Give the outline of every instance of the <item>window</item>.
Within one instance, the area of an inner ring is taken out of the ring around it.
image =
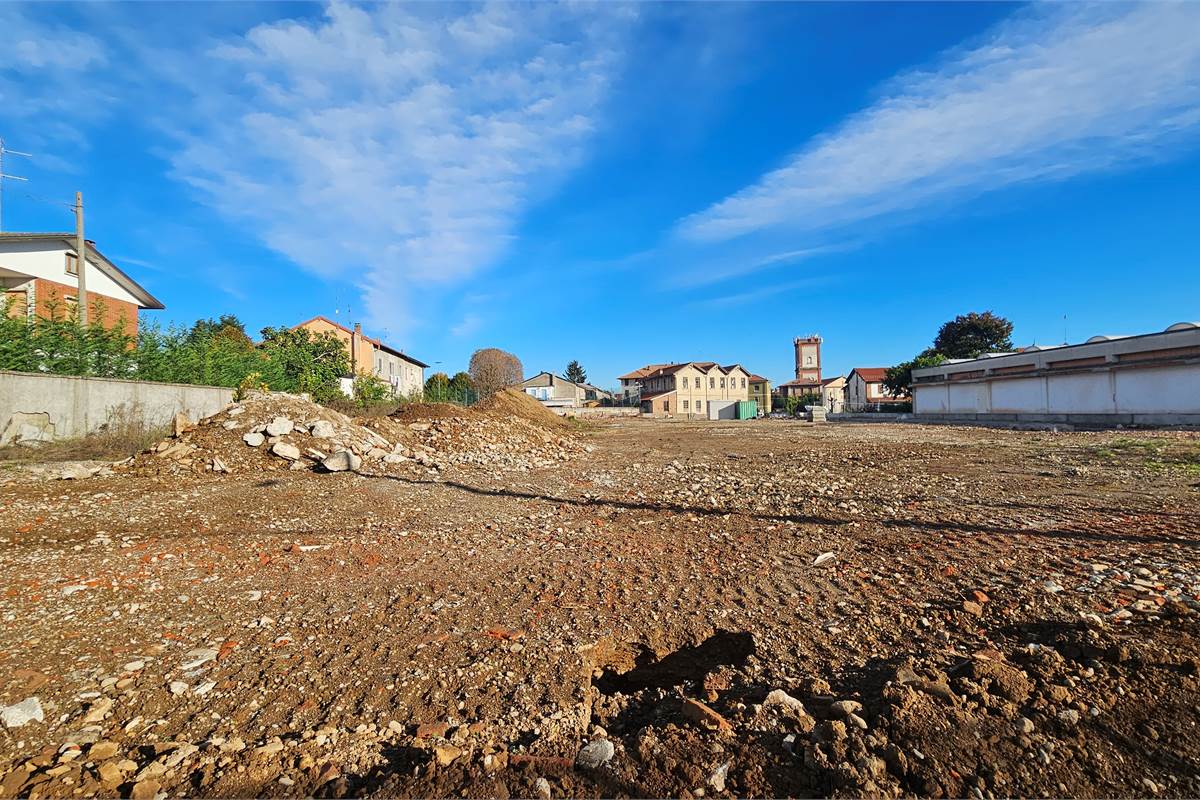
[[[726,383],[725,378],[722,377],[720,380],[720,388],[725,388]]]
[[[742,377],[741,382],[741,388],[746,388],[746,379]]]
[[[710,389],[715,388],[715,378],[711,377],[709,379],[709,387]]]
[[[73,275],[78,275],[78,260],[76,255],[72,253],[67,253],[65,256],[65,268],[66,274]]]
[[[682,378],[682,387],[686,389],[687,387],[688,389],[688,379],[686,376]],[[685,400],[685,406],[684,406],[686,409],[686,402]]]
[[[812,365],[813,361],[813,357],[809,354],[806,358],[806,364],[808,365]]]
[[[685,400],[682,401],[682,409],[686,411],[687,410],[689,409],[689,401],[685,399]]]

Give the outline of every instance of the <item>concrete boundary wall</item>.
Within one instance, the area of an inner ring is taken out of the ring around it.
[[[0,371],[0,445],[21,441],[44,441],[80,437],[100,430],[118,419],[136,421],[147,427],[165,426],[181,411],[193,420],[214,414],[233,401],[233,389],[217,387]]]
[[[599,407],[579,407],[575,408],[565,407],[547,407],[550,411],[561,416],[567,416],[583,418],[628,417],[634,417],[639,416],[641,412],[639,407],[619,407],[613,406],[607,407],[601,406]]]
[[[838,412],[826,414],[827,422],[849,422],[884,423],[908,421],[912,421],[912,415],[908,413],[884,412]]]

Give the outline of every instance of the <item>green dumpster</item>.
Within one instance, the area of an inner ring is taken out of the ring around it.
[[[736,418],[740,420],[749,419],[753,419],[757,417],[757,400],[749,400],[747,401],[739,401],[737,404]]]

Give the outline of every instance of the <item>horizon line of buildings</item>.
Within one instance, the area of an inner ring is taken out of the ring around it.
[[[788,398],[809,398],[811,405],[820,405],[832,412],[880,407],[908,402],[890,394],[883,385],[887,367],[855,367],[847,376],[823,377],[821,356],[822,338],[816,334],[793,340],[795,360],[794,378],[772,389],[768,379],[748,372],[738,364],[723,366],[711,361],[693,361],[650,364],[619,377],[621,397],[628,405],[641,404],[643,413],[659,415],[704,415],[708,400],[755,399],[764,412],[771,412],[776,400],[786,403]],[[733,374],[737,369],[747,374]]]

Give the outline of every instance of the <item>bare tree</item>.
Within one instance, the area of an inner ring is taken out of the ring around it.
[[[481,396],[489,396],[506,387],[520,383],[523,379],[523,367],[520,361],[515,355],[496,348],[486,348],[475,351],[470,360],[469,372],[472,383]]]

